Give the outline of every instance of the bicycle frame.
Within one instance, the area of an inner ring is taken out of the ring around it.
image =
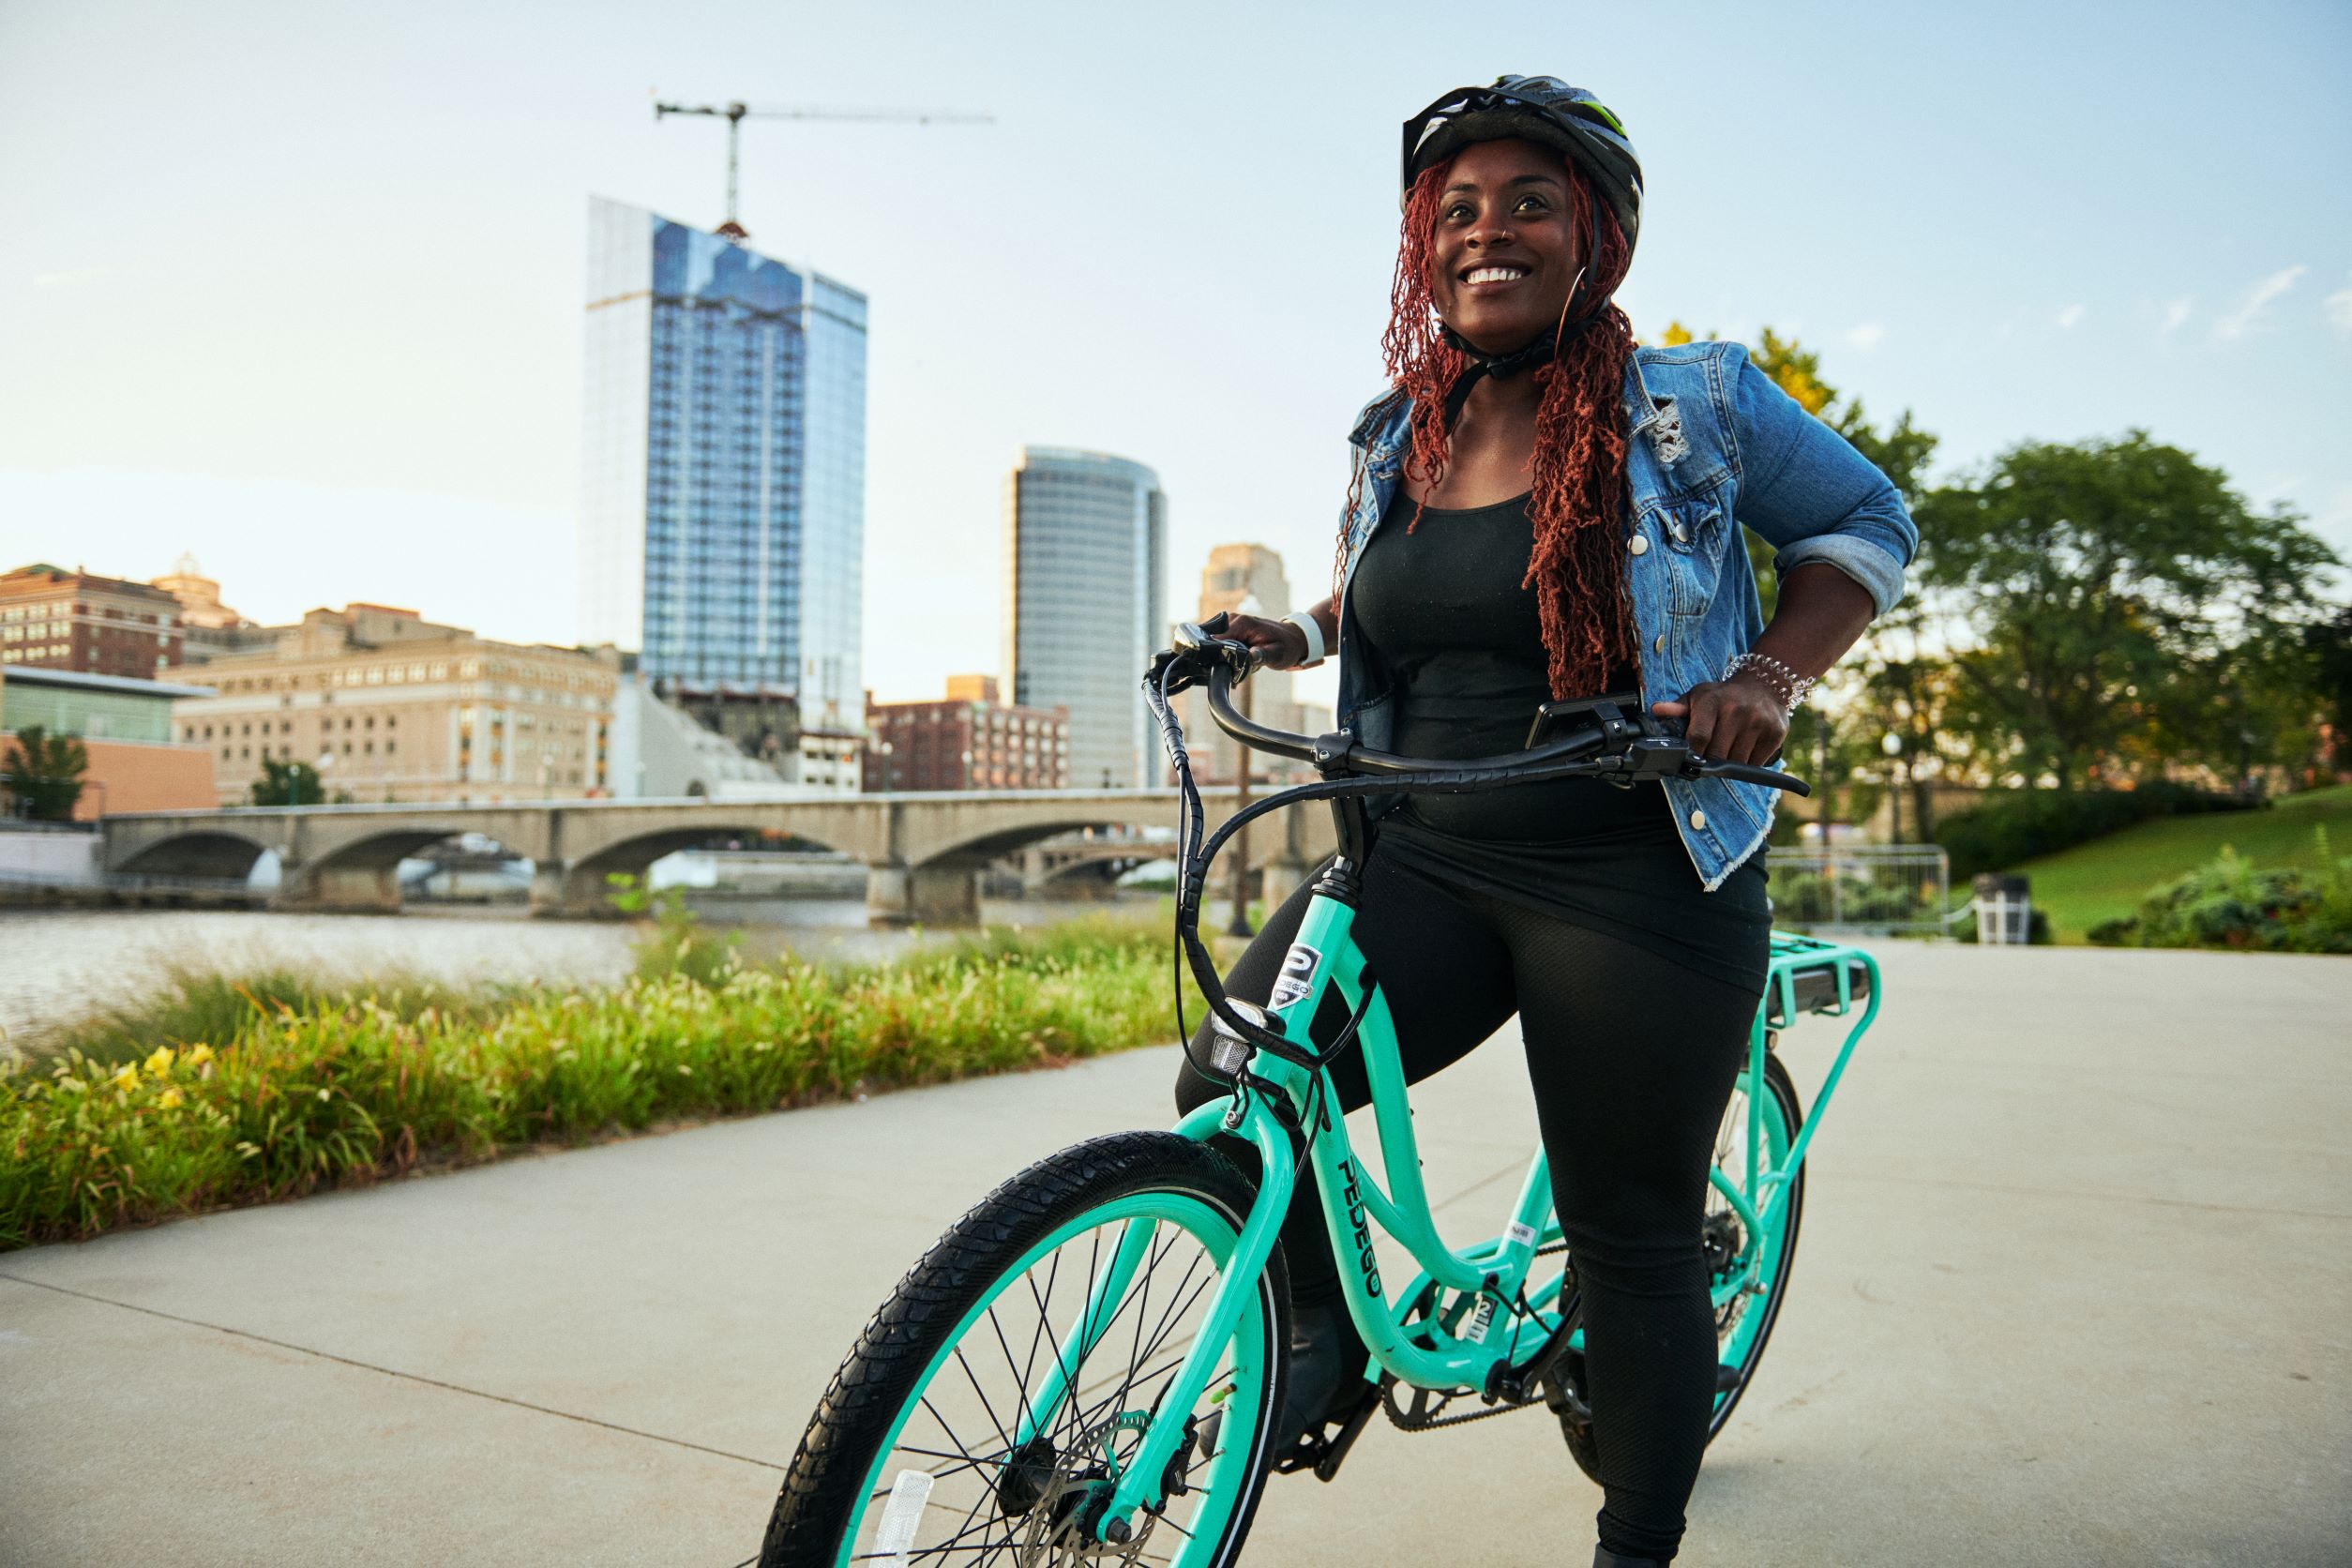
[[[1490,1392],[1500,1370],[1516,1370],[1522,1330],[1556,1303],[1560,1282],[1522,1293],[1538,1250],[1558,1239],[1546,1155],[1535,1153],[1500,1234],[1466,1248],[1447,1245],[1430,1211],[1395,1025],[1367,962],[1352,942],[1352,904],[1319,888],[1311,898],[1266,1012],[1266,1028],[1312,1054],[1311,1022],[1333,989],[1350,1014],[1362,1013],[1351,1048],[1363,1052],[1386,1185],[1375,1181],[1351,1141],[1327,1071],[1253,1049],[1229,1101],[1207,1103],[1180,1120],[1173,1131],[1197,1141],[1223,1135],[1248,1140],[1260,1159],[1259,1189],[1190,1349],[1153,1408],[1190,1411],[1202,1396],[1274,1248],[1297,1185],[1298,1160],[1311,1161],[1348,1310],[1375,1364],[1407,1386]],[[1877,1016],[1882,993],[1876,958],[1857,948],[1774,932],[1765,997],[1752,1026],[1747,1066],[1746,1170],[1710,1175],[1742,1224],[1748,1243],[1713,1292],[1717,1308],[1742,1291],[1761,1292],[1761,1238],[1787,1195],[1853,1049]],[[1797,1137],[1776,1164],[1764,1163],[1761,1089],[1773,1001],[1784,1021],[1797,1018],[1794,974],[1828,963],[1837,979],[1836,1017],[1853,1010],[1847,960],[1860,960],[1870,976],[1867,1008],[1849,1031]],[[1149,1249],[1155,1226],[1131,1220],[1096,1279],[1058,1365],[1079,1366]],[[1192,1428],[1155,1420],[1123,1470],[1100,1521],[1125,1520],[1140,1508],[1160,1506],[1163,1478]],[[1401,1296],[1387,1289],[1375,1251],[1376,1229],[1401,1244],[1422,1270]],[[1032,1397],[1015,1441],[1046,1428],[1065,1392],[1057,1375]],[[1363,802],[1334,799],[1344,847],[1366,842]],[[1457,1294],[1453,1309],[1405,1321],[1429,1283]],[[1305,1130],[1304,1154],[1293,1145],[1292,1127]]]
[[[1499,1236],[1465,1248],[1447,1245],[1429,1208],[1395,1027],[1368,966],[1349,937],[1354,912],[1347,903],[1319,894],[1311,900],[1290,953],[1312,966],[1267,1013],[1288,1038],[1302,1043],[1329,988],[1353,1011],[1373,989],[1354,1047],[1364,1054],[1386,1185],[1375,1181],[1350,1138],[1326,1073],[1259,1053],[1249,1068],[1287,1097],[1288,1118],[1250,1083],[1184,1116],[1173,1130],[1193,1139],[1232,1135],[1255,1146],[1263,1174],[1258,1196],[1190,1352],[1158,1406],[1189,1410],[1199,1399],[1274,1246],[1297,1184],[1290,1125],[1318,1111],[1304,1157],[1312,1162],[1348,1309],[1374,1361],[1401,1382],[1424,1388],[1485,1390],[1524,1342],[1517,1330],[1555,1304],[1557,1280],[1526,1298],[1521,1293],[1539,1248],[1557,1239],[1547,1160],[1536,1153]],[[1796,1138],[1777,1164],[1765,1165],[1760,1093],[1749,1092],[1746,1170],[1737,1174],[1712,1169],[1711,1182],[1737,1212],[1750,1243],[1714,1295],[1717,1307],[1742,1290],[1761,1292],[1759,1239],[1787,1195],[1855,1047],[1876,1017],[1882,992],[1876,960],[1859,948],[1775,933],[1767,1000],[1778,990],[1781,1018],[1796,1018],[1792,977],[1801,969],[1832,963],[1841,982],[1835,1017],[1851,1013],[1853,999],[1844,962],[1857,958],[1870,972],[1867,1006],[1850,1029]],[[1152,1228],[1132,1222],[1096,1282],[1064,1359],[1076,1366],[1094,1337],[1091,1329],[1124,1293],[1151,1241]],[[1156,1423],[1125,1468],[1105,1518],[1160,1503],[1157,1485],[1184,1434],[1173,1423]],[[1392,1293],[1375,1257],[1374,1229],[1402,1244],[1423,1271],[1402,1293]],[[1404,1315],[1428,1282],[1495,1305],[1405,1322]],[[1745,1083],[1759,1084],[1770,1032],[1761,1005],[1752,1028]],[[1059,1404],[1062,1389],[1041,1386],[1029,1412],[1033,1430]]]

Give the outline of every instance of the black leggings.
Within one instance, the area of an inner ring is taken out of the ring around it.
[[[1700,1235],[1712,1147],[1763,988],[1762,963],[1752,990],[1690,970],[1636,945],[1388,864],[1374,851],[1352,934],[1372,965],[1395,1023],[1407,1078],[1417,1081],[1463,1057],[1517,1012],[1556,1201],[1583,1296],[1588,1377],[1606,1500],[1598,1517],[1600,1545],[1628,1556],[1671,1560],[1679,1545],[1714,1399],[1716,1340]],[[1331,1301],[1341,1289],[1307,1169],[1281,1233],[1296,1301]],[[1271,918],[1227,979],[1231,995],[1263,1003],[1310,899],[1304,885]],[[1369,1103],[1362,1057],[1351,1050],[1332,1071],[1348,1110]],[[1229,1092],[1184,1065],[1176,1100],[1186,1110]],[[1205,1023],[1193,1048],[1207,1050]]]

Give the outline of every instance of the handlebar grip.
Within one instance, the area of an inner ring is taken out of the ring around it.
[[[1703,763],[1702,775],[1724,777],[1781,790],[1798,796],[1810,796],[1810,786],[1804,781],[1782,771],[1726,761]]]

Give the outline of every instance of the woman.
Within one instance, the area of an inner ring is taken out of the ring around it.
[[[1275,668],[1305,668],[1337,649],[1340,721],[1373,747],[1444,759],[1515,749],[1543,701],[1634,691],[1706,757],[1770,765],[1805,689],[1899,598],[1917,535],[1886,478],[1726,343],[1638,350],[1613,298],[1638,236],[1640,170],[1620,122],[1593,98],[1550,78],[1507,77],[1451,94],[1406,125],[1402,234],[1385,349],[1393,387],[1360,417],[1333,597],[1284,621],[1237,616],[1230,630]],[[1585,1316],[1589,1384],[1605,1488],[1596,1565],[1633,1568],[1675,1557],[1715,1394],[1714,1330],[1699,1232],[1711,1148],[1767,975],[1770,922],[1762,852],[1775,792],[1715,778],[1628,789],[1588,777],[1409,800],[1380,818],[1353,934],[1380,974],[1415,1080],[1463,1056],[1515,1013]],[[1283,1231],[1296,1306],[1286,1421],[1302,1440],[1360,1395],[1364,1350],[1348,1320],[1314,1200],[1296,1201]],[[1263,1001],[1305,909],[1304,887],[1269,922],[1228,980],[1235,996]],[[1765,627],[1737,523],[1777,546],[1778,607]],[[1359,1060],[1334,1073],[1349,1109],[1369,1099]],[[1178,1094],[1186,1109],[1224,1092],[1185,1067]]]

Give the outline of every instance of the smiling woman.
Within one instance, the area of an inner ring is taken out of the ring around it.
[[[1591,95],[1547,77],[1511,77],[1448,94],[1404,126],[1400,237],[1384,348],[1391,386],[1360,415],[1332,598],[1286,622],[1235,615],[1227,631],[1281,668],[1338,649],[1340,721],[1364,745],[1419,757],[1465,758],[1512,750],[1545,701],[1602,696],[1686,730],[1692,749],[1712,759],[1772,765],[1803,689],[1898,599],[1917,535],[1887,479],[1726,343],[1638,350],[1614,295],[1630,265],[1641,218],[1642,173],[1621,122]],[[1410,1080],[1440,1071],[1516,1013],[1582,1307],[1603,1507],[1596,1564],[1631,1568],[1672,1560],[1709,1429],[1717,1379],[1702,1227],[1708,1161],[1770,960],[1771,915],[1763,857],[1772,791],[1721,779],[1669,779],[1654,793],[1585,776],[1463,795],[1417,795],[1380,816],[1351,935],[1380,974]],[[1311,1462],[1366,1357],[1345,1309],[1309,1168],[1282,1234],[1296,1311],[1280,1437]],[[1270,921],[1226,983],[1236,999],[1267,1000],[1314,891],[1312,878]],[[1765,627],[1739,525],[1779,546],[1777,615]],[[1363,1065],[1343,1058],[1333,1082],[1349,1110],[1369,1098]],[[1188,1111],[1226,1092],[1186,1066],[1177,1098]]]

